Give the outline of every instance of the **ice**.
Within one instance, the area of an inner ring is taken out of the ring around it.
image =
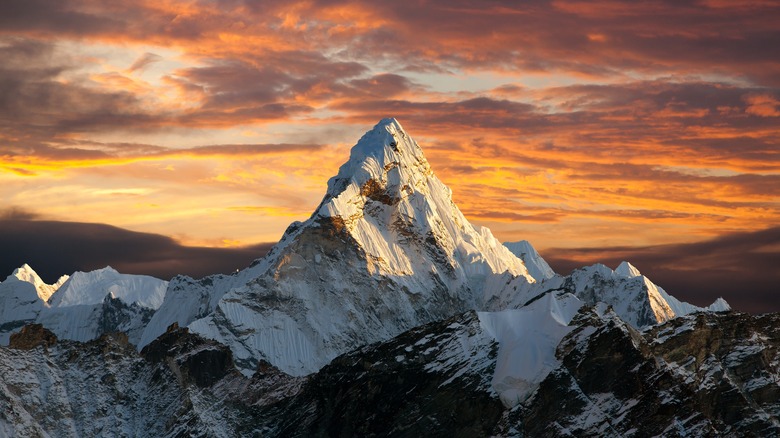
[[[156,310],[162,304],[168,282],[150,276],[122,274],[110,267],[88,272],[76,272],[52,295],[50,303],[52,307],[63,307],[75,305],[91,305],[101,303],[108,294],[129,304],[135,304]]]
[[[528,398],[542,380],[553,370],[560,365],[555,356],[556,349],[562,338],[573,329],[567,325],[582,305],[580,300],[568,293],[559,298],[553,293],[549,293],[541,299],[521,309],[514,309],[497,312],[482,312],[478,313],[483,328],[499,342],[499,349],[493,381],[493,386],[505,406],[512,407]]]

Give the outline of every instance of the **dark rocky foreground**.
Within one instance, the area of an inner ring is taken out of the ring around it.
[[[568,436],[780,436],[780,314],[753,316],[736,313],[698,313],[638,332],[610,313],[599,317],[592,309],[583,309],[571,323],[576,328],[559,344],[557,355],[562,365],[552,372],[529,399],[510,410],[504,407],[490,386],[499,345],[483,331],[476,313],[471,312],[413,329],[387,342],[371,345],[339,357],[317,373],[304,378],[290,377],[264,362],[250,378],[236,371],[229,348],[174,326],[138,354],[124,335],[107,335],[88,343],[59,341],[43,327],[28,327],[15,337],[10,348],[0,348],[0,436],[493,436],[549,437]]]

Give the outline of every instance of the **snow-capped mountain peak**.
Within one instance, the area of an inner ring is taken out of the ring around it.
[[[40,299],[46,302],[51,296],[68,279],[68,275],[64,275],[55,283],[50,285],[44,282],[33,268],[26,263],[14,270],[12,274],[8,278],[13,278],[32,284],[35,288]]]
[[[709,305],[706,309],[713,312],[724,312],[732,310],[730,306],[726,301],[726,300],[719,296],[713,303]]]
[[[622,261],[619,265],[615,270],[616,274],[624,277],[629,278],[637,277],[642,275],[638,269],[630,263],[626,261]]]
[[[589,305],[595,305],[600,302],[613,306],[614,310],[624,321],[637,328],[662,323],[676,317],[703,311],[717,311],[730,310],[730,306],[721,298],[705,309],[677,299],[655,284],[630,263],[624,261],[614,271],[603,264],[596,264],[575,270],[566,279],[565,288]]]
[[[352,212],[350,206],[356,193],[363,196],[382,196],[386,202],[397,202],[399,198],[408,196],[416,190],[423,190],[427,194],[431,191],[426,185],[426,178],[433,173],[418,144],[408,136],[399,123],[393,117],[381,121],[363,136],[351,150],[349,160],[340,167],[337,175],[329,180],[324,202],[317,212],[322,216],[344,216],[344,212]],[[447,188],[444,196],[452,196]],[[331,202],[326,202],[333,198],[339,198]]]
[[[18,280],[25,281],[32,284],[43,283],[43,281],[33,269],[29,265],[25,263],[20,267],[15,269],[12,273],[8,278],[13,277],[17,278]]]
[[[452,192],[434,174],[421,148],[403,129],[399,122],[392,117],[382,120],[362,137],[352,149],[349,160],[341,166],[337,175],[329,180],[327,192],[313,218],[330,220],[339,228],[344,227],[348,232],[375,262],[371,265],[379,273],[387,275],[410,275],[414,270],[414,265],[405,246],[415,238],[426,239],[417,246],[436,245],[437,256],[456,270],[467,268],[476,276],[505,272],[526,277],[530,283],[534,281],[521,261],[515,257],[493,237],[489,230],[472,226],[452,201]],[[456,288],[460,285],[444,280]],[[462,281],[465,275],[455,275]]]
[[[0,284],[0,345],[6,345],[11,334],[26,324],[38,323],[55,333],[57,337],[80,341],[88,341],[108,332],[124,331],[132,343],[138,343],[144,329],[157,308],[162,304],[168,282],[147,276],[122,274],[110,267],[88,272],[77,272],[70,276],[63,276],[53,285],[46,284],[30,266],[26,264],[17,269]]]
[[[522,240],[517,242],[505,242],[504,244],[512,253],[523,261],[531,276],[537,281],[553,278],[556,274],[550,266],[527,240]]]
[[[51,298],[50,303],[52,307],[63,307],[77,305],[93,305],[102,303],[107,296],[121,300],[127,304],[134,304],[151,309],[157,309],[162,304],[165,293],[167,282],[148,276],[122,274],[109,266],[90,272],[76,272],[67,280]]]
[[[505,285],[488,279],[504,275],[529,283],[535,283],[522,261],[501,244],[488,229],[471,225],[452,200],[452,193],[434,174],[419,145],[404,131],[397,119],[383,120],[366,133],[351,150],[350,158],[329,181],[326,194],[312,216],[305,222],[292,224],[276,247],[262,260],[251,267],[252,277],[239,272],[236,277],[249,279],[245,285],[234,285],[220,280],[200,282],[199,290],[211,287],[223,290],[198,292],[194,297],[222,297],[213,313],[192,322],[191,317],[205,309],[203,303],[173,304],[174,293],[155,318],[154,331],[143,337],[148,340],[169,323],[187,321],[192,331],[230,345],[240,368],[249,373],[260,358],[293,375],[310,374],[353,346],[388,339],[403,330],[471,309],[483,309],[485,298],[494,294],[486,285]],[[184,315],[179,309],[192,309]]]

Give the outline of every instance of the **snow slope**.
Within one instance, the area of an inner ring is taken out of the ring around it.
[[[94,339],[104,333],[115,331],[121,331],[127,333],[131,343],[136,344],[140,343],[143,332],[156,310],[163,302],[168,283],[150,276],[121,274],[109,266],[95,271],[74,273],[50,298],[49,305],[42,309],[36,321],[52,331],[60,338],[84,342]]]
[[[515,242],[505,242],[504,244],[512,253],[523,261],[530,274],[536,281],[540,281],[554,277],[556,274],[550,266],[527,240]]]
[[[51,330],[60,338],[81,341],[92,340],[104,333],[114,331],[125,331],[133,343],[139,343],[143,331],[157,308],[162,304],[167,282],[149,276],[121,274],[109,267],[91,272],[76,272],[70,277],[64,276],[55,284],[49,285],[42,281],[31,267],[25,265],[17,269],[0,285],[0,345],[7,345],[10,334],[28,323],[39,323]]]
[[[497,277],[489,279],[487,289],[496,292],[486,300],[485,310],[495,311],[503,309],[521,308],[546,293],[552,291],[567,292],[577,297],[585,304],[592,306],[602,303],[613,307],[615,313],[626,322],[636,328],[640,328],[661,323],[676,317],[703,311],[725,311],[731,309],[722,298],[706,308],[700,307],[678,300],[656,285],[627,262],[622,262],[615,271],[604,265],[598,264],[577,269],[565,277],[558,275],[532,283],[511,276]]]
[[[200,415],[197,394],[188,395],[188,390],[177,382],[176,375],[164,367],[155,366],[139,356],[132,347],[117,340],[107,337],[84,344],[61,341],[47,348],[39,347],[29,350],[0,347],[0,406],[0,437],[156,437],[193,436],[197,431],[205,436],[228,436],[224,419],[216,419],[207,411]]]
[[[478,312],[482,328],[499,342],[499,348],[492,385],[506,407],[512,407],[528,398],[549,373],[560,365],[554,353],[562,338],[571,331],[569,323],[583,304],[580,300],[569,293],[559,296],[551,292],[523,308],[506,310],[498,312]]]
[[[25,264],[21,267],[16,269],[11,275],[19,280],[32,284],[35,288],[40,299],[47,302],[51,296],[61,287],[63,283],[69,279],[69,275],[64,275],[59,278],[58,281],[50,285],[45,283],[38,275],[28,264]]]
[[[709,306],[705,308],[699,307],[686,302],[681,301],[667,293],[664,289],[653,284],[650,280],[645,278],[648,285],[648,290],[652,290],[658,294],[668,305],[672,310],[675,316],[682,316],[697,312],[706,311],[718,312],[731,310],[731,308],[723,298],[719,298]],[[639,270],[629,262],[623,261],[615,270],[615,275],[631,279],[637,277],[644,278]]]
[[[246,285],[249,281],[257,277],[265,267],[262,263],[245,269],[234,275],[215,275],[198,280],[182,275],[173,278],[168,285],[162,304],[145,328],[138,344],[138,351],[164,333],[171,324],[176,323],[181,327],[186,327],[195,320],[206,317],[215,310],[219,301],[227,291]]]
[[[190,324],[191,330],[230,346],[241,369],[250,374],[259,359],[266,360],[289,374],[302,375],[316,371],[337,355],[360,345],[388,339],[409,328],[483,306],[483,297],[492,295],[485,285],[504,286],[487,279],[505,274],[528,283],[534,282],[523,263],[493,237],[489,230],[471,225],[452,201],[451,192],[434,174],[420,148],[395,119],[384,119],[362,137],[352,150],[349,159],[329,181],[327,191],[321,204],[306,222],[291,224],[280,242],[255,269],[264,271],[246,284],[224,291],[224,284],[214,285],[223,290],[206,293],[210,296],[222,296],[213,313]],[[194,292],[192,297],[203,297],[203,292]],[[170,321],[175,318],[159,316],[161,320]]]
[[[662,323],[676,317],[702,311],[718,311],[731,309],[725,301],[720,299],[707,308],[702,308],[676,299],[640,273],[638,269],[627,262],[622,262],[615,271],[601,264],[584,267],[574,271],[568,278],[566,285],[572,292],[587,304],[594,305],[599,302],[611,305],[618,316],[636,328]]]
[[[57,283],[50,285],[45,283],[29,265],[25,264],[18,268],[2,282],[0,282],[0,345],[7,345],[11,333],[24,325],[35,321],[42,309],[47,306],[46,301],[62,284],[68,277],[63,275]]]
[[[52,295],[50,303],[52,307],[63,307],[77,305],[92,305],[102,303],[106,296],[110,295],[114,298],[119,299],[128,304],[133,304],[152,309],[157,309],[162,304],[167,286],[167,282],[150,276],[121,274],[109,266],[90,272],[76,272]]]

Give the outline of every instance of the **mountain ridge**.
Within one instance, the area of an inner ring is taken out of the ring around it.
[[[14,335],[13,348],[0,347],[0,369],[18,371],[10,381],[0,383],[0,398],[15,407],[10,414],[0,412],[0,432],[63,435],[104,431],[112,414],[124,418],[115,429],[131,435],[187,436],[204,430],[217,436],[302,436],[327,429],[331,434],[413,434],[439,424],[444,437],[463,432],[478,435],[636,435],[643,414],[652,414],[647,429],[662,434],[674,429],[689,432],[772,431],[780,412],[770,398],[780,394],[776,370],[780,341],[775,319],[735,315],[721,298],[705,309],[677,300],[626,261],[613,269],[601,264],[583,267],[565,276],[555,273],[528,241],[500,244],[488,229],[470,224],[453,202],[451,191],[435,176],[420,147],[395,119],[383,119],[360,139],[328,185],[322,201],[306,221],[292,223],[269,253],[239,272],[196,279],[178,275],[169,282],[119,273],[109,267],[89,273],[76,273],[56,285],[45,285],[27,264],[0,283],[0,334]],[[758,405],[762,413],[738,422],[726,411],[712,413],[706,399],[678,403],[678,398],[691,397],[726,397],[741,414]],[[74,379],[84,374],[101,376],[101,382],[83,390]],[[719,338],[720,345],[708,345],[706,336],[721,336],[719,329],[734,333],[734,339]],[[706,381],[717,372],[730,382],[714,388]],[[536,406],[563,409],[558,420]],[[39,409],[47,403],[59,407],[65,416]],[[654,379],[683,389],[654,389]],[[680,417],[666,405],[680,408],[688,417]],[[98,407],[82,405],[96,399]]]

